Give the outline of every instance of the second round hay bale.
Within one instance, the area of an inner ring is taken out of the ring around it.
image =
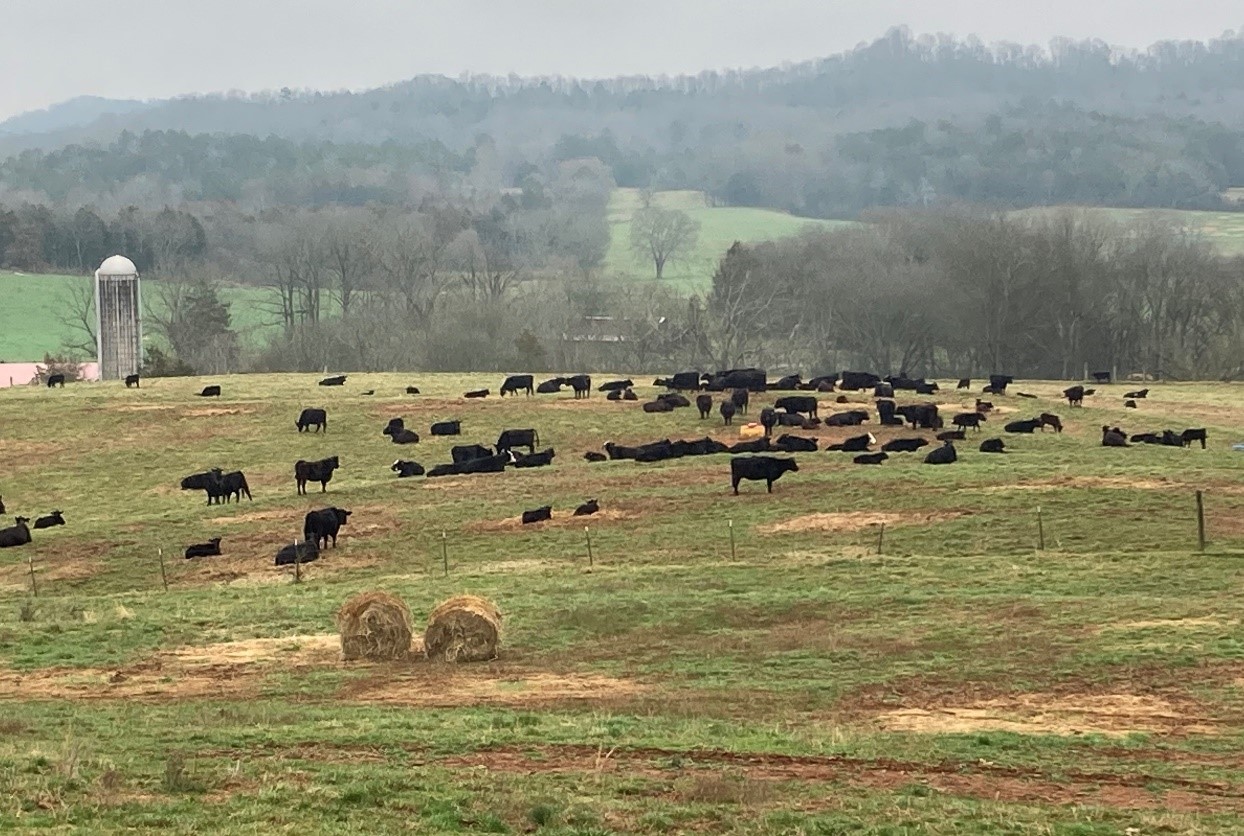
[[[424,649],[428,660],[458,662],[486,661],[496,658],[500,638],[502,617],[500,611],[492,602],[478,596],[461,595],[446,600],[436,607],[430,615],[424,637]]]
[[[345,602],[336,614],[341,639],[343,655],[346,660],[365,659],[375,661],[398,661],[409,657],[412,636],[412,622],[409,609],[400,598],[384,591],[372,591],[358,594]]]

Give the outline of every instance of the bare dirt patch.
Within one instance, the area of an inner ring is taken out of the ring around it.
[[[149,412],[171,411],[177,408],[173,405],[165,404],[130,404],[112,404],[106,407],[109,411],[120,412],[132,412],[136,413]]]
[[[1147,479],[1128,477],[1109,477],[1064,475],[1038,480],[1033,480],[1004,485],[997,485],[980,488],[983,492],[1007,492],[1033,490],[1053,490],[1066,488],[1081,489],[1136,490],[1155,491],[1183,487],[1182,483],[1166,478]]]
[[[1216,616],[1206,616],[1189,618],[1143,620],[1102,625],[1103,630],[1135,630],[1158,629],[1191,630],[1210,629],[1221,629],[1239,625],[1239,619],[1226,619]]]
[[[760,533],[855,532],[882,525],[889,527],[930,524],[949,521],[968,515],[968,511],[936,511],[922,512],[915,511],[906,513],[851,512],[831,513],[820,513],[801,516],[757,528]]]
[[[341,697],[352,702],[433,707],[455,707],[467,705],[526,707],[554,704],[598,702],[636,695],[646,690],[645,686],[633,681],[594,674],[536,672],[497,666],[497,670],[420,662],[406,669],[352,683],[342,690]]]
[[[184,410],[179,413],[180,417],[210,417],[254,414],[256,410],[253,408],[235,407],[209,407]]]
[[[634,510],[623,508],[602,508],[597,513],[589,516],[574,517],[572,510],[554,511],[551,520],[523,525],[521,515],[497,520],[489,520],[472,523],[465,527],[467,531],[480,532],[490,532],[528,530],[538,530],[546,528],[566,528],[595,525],[601,522],[617,522],[640,519],[642,515]]]
[[[1064,696],[1026,694],[987,700],[966,707],[905,708],[883,712],[875,718],[884,730],[937,734],[973,733],[986,730],[1005,731],[1021,734],[1041,734],[1064,735],[1095,734],[1118,736],[1141,732],[1160,733],[1213,733],[1216,727],[1191,704],[1178,704],[1172,700],[1153,695],[1103,694]]]

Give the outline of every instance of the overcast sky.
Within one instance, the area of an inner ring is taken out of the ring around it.
[[[839,52],[876,37],[891,25],[906,24],[915,32],[975,33],[984,40],[1047,44],[1053,36],[1098,37],[1116,45],[1141,46],[1163,39],[1207,39],[1244,26],[1244,4],[1235,0],[801,0],[0,0],[0,118],[83,94],[130,98],[166,97],[185,93],[279,88],[356,89],[381,85],[423,73],[564,74],[584,77],[693,72],[708,68],[767,66]]]

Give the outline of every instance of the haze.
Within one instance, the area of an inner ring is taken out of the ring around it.
[[[592,77],[632,74],[692,73],[711,68],[766,66],[838,52],[879,36],[887,27],[906,23],[913,31],[979,35],[983,40],[1047,44],[1052,37],[1100,38],[1113,44],[1140,47],[1164,39],[1206,39],[1244,23],[1238,3],[1219,0],[1138,3],[1134,0],[1051,0],[1039,4],[998,0],[939,0],[935,3],[886,0],[632,0],[606,3],[593,0],[351,0],[215,0],[210,4],[170,0],[5,0],[0,11],[0,30],[8,35],[0,60],[0,75],[12,82],[0,86],[0,118],[85,94],[119,98],[160,98],[190,93],[281,88],[356,89],[386,84],[423,73],[557,74]]]

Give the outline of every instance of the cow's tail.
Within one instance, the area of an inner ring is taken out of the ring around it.
[[[535,446],[540,446],[540,441],[539,436],[537,430],[533,429],[533,442]]]
[[[242,476],[240,480],[240,485],[239,502],[241,493],[245,493],[246,497],[249,501],[253,501],[253,499],[247,482],[245,476]]]

